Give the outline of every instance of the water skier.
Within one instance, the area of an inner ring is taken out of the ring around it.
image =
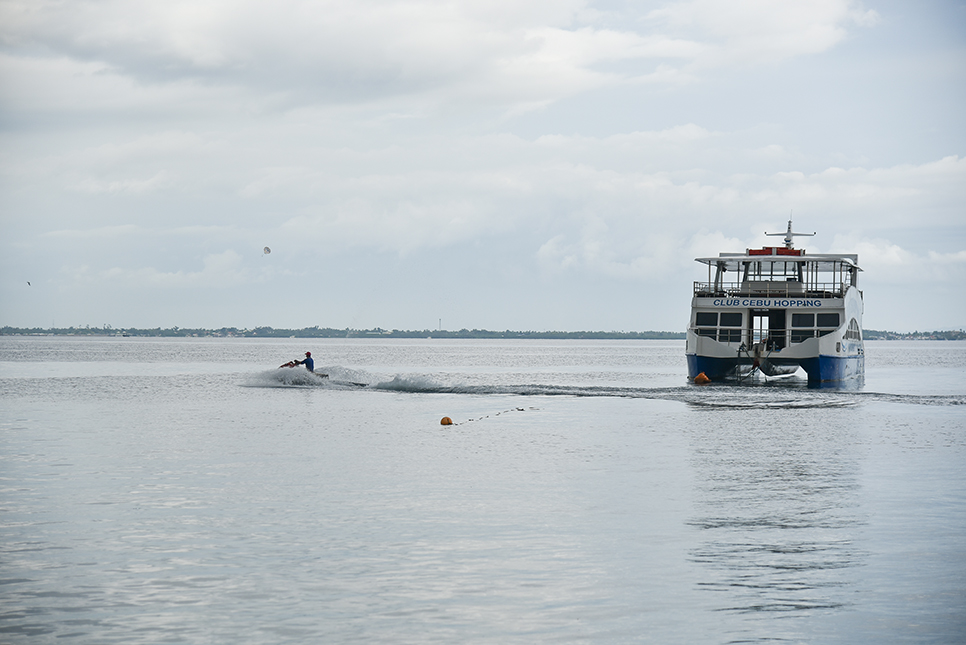
[[[304,360],[300,361],[293,361],[295,365],[304,364],[307,370],[314,373],[314,361],[311,356],[311,352],[306,352]]]
[[[301,364],[305,364],[307,371],[314,373],[314,361],[311,356],[311,352],[305,352],[305,359],[300,361],[298,360],[293,360],[279,367],[294,367]]]

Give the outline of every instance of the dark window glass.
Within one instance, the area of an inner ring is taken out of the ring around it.
[[[832,329],[822,329],[824,330],[819,330],[819,336],[824,336],[834,332],[836,330]]]
[[[741,341],[741,329],[720,329],[718,340],[721,342],[727,342],[736,343]]]
[[[807,339],[813,337],[814,332],[810,330],[805,331],[791,331],[791,343],[798,343],[802,342]]]
[[[697,312],[695,322],[696,326],[717,326],[717,312]]]
[[[837,328],[839,325],[839,313],[819,313],[817,316],[817,327],[833,327]]]
[[[813,327],[814,323],[815,315],[810,313],[805,314],[803,313],[793,313],[792,318],[792,327]]]
[[[702,328],[697,330],[698,335],[716,337],[716,329],[712,328]]]
[[[720,326],[725,327],[740,327],[742,323],[742,314],[739,312],[727,312],[729,313],[722,312],[720,315]]]

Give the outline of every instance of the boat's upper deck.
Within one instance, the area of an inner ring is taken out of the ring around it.
[[[744,254],[734,253],[722,253],[717,257],[695,259],[708,266],[708,281],[694,283],[694,296],[699,297],[762,296],[787,297],[842,298],[849,287],[857,286],[858,271],[857,254],[826,254],[806,255],[804,250],[784,247],[764,247],[760,249],[748,249]]]

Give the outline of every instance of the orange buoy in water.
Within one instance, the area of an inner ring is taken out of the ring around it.
[[[710,383],[711,381],[703,371],[694,377],[694,383],[697,384],[701,384],[701,385]]]
[[[440,424],[445,426],[452,425],[453,425],[453,422],[451,418],[447,416],[444,416],[441,420]]]

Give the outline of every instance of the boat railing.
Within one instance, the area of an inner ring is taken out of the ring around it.
[[[776,281],[712,282],[694,282],[694,296],[699,297],[730,297],[753,296],[785,297],[836,298],[843,297],[844,293],[843,284],[834,282],[824,283],[804,283],[797,281]]]

